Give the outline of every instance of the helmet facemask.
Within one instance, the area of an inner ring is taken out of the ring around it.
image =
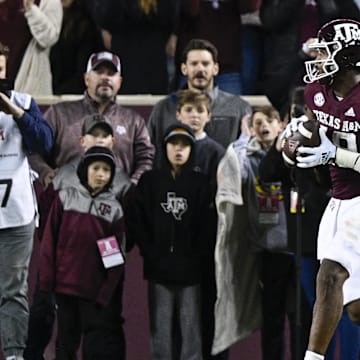
[[[308,45],[310,49],[314,49],[327,55],[322,58],[318,58],[311,60],[305,62],[306,74],[303,79],[305,83],[311,83],[317,81],[326,77],[330,77],[334,74],[339,71],[339,66],[335,60],[336,54],[340,51],[342,47],[339,41],[328,42],[323,41],[319,42],[316,42]]]

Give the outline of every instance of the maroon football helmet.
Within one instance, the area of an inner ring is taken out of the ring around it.
[[[312,60],[306,61],[305,64],[307,75],[305,75],[304,80],[307,84],[322,79],[330,80],[338,71],[343,70],[353,69],[360,66],[360,22],[349,19],[338,19],[329,22],[322,26],[318,33],[317,39],[318,41],[309,45],[309,48],[318,50],[322,55]]]

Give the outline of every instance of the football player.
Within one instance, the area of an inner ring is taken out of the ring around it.
[[[337,19],[326,24],[318,31],[318,41],[309,46],[317,50],[317,57],[305,63],[307,75],[303,79],[307,84],[305,91],[305,101],[315,117],[321,124],[320,131],[321,144],[317,148],[302,147],[298,148],[297,166],[303,168],[329,164],[332,183],[332,197],[323,215],[319,229],[318,240],[318,258],[322,261],[317,278],[317,298],[315,303],[308,347],[304,360],[323,359],[343,311],[344,304],[352,321],[360,325],[360,223],[358,216],[360,209],[360,59],[360,22],[348,19]]]

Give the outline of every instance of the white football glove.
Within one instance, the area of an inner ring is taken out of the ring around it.
[[[307,116],[305,115],[303,115],[297,118],[292,118],[290,122],[288,123],[283,131],[280,136],[282,138],[280,139],[285,139],[289,137],[295,132],[297,131],[299,123],[302,122],[308,121],[309,120]]]
[[[297,167],[302,168],[309,168],[314,167],[320,165],[324,165],[328,163],[335,158],[336,152],[336,147],[328,138],[324,129],[321,126],[319,129],[319,133],[321,144],[317,147],[305,147],[301,146],[297,149],[298,155],[296,158],[297,162]]]

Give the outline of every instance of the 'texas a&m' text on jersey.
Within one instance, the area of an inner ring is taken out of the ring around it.
[[[332,90],[317,83],[311,83],[306,86],[305,91],[305,101],[321,125],[327,129],[326,133],[330,140],[338,147],[346,149],[355,152],[360,152],[360,84],[354,87],[351,92],[344,99],[338,99]],[[332,182],[332,197],[339,199],[349,199],[360,195],[360,173],[351,169],[334,166],[330,166],[330,170]]]

